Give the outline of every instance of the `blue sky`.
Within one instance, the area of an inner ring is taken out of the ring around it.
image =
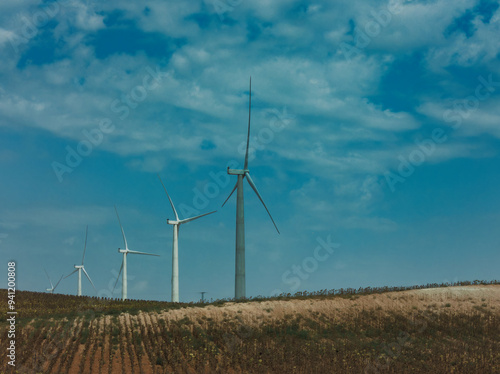
[[[247,296],[346,287],[405,285],[476,279],[497,279],[500,260],[500,153],[500,10],[498,1],[473,0],[318,2],[288,1],[150,1],[139,3],[66,0],[46,2],[26,0],[0,5],[0,245],[3,262],[0,277],[6,279],[6,261],[16,260],[18,289],[43,291],[48,285],[43,268],[55,279],[70,273],[81,258],[87,223],[89,228],[85,266],[101,296],[109,296],[122,260],[116,248],[124,246],[113,206],[117,205],[131,250],[159,253],[162,257],[129,256],[129,298],[170,300],[172,230],[165,219],[175,218],[156,174],[160,174],[182,218],[217,209],[217,213],[180,227],[180,301],[198,300],[200,290],[210,299],[234,296],[235,196],[221,209],[236,180],[226,175],[226,166],[242,167],[248,114],[248,80],[252,76],[251,174],[282,234],[278,236],[264,208],[246,183],[245,198]],[[76,276],[61,282],[57,292],[76,294]],[[83,280],[84,295],[96,295],[89,283]]]

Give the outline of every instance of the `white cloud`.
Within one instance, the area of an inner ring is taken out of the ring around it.
[[[453,100],[429,101],[418,108],[419,112],[436,120],[443,124],[443,126],[450,128],[454,135],[466,138],[473,137],[483,134],[487,134],[500,139],[500,129],[498,125],[500,122],[500,99],[496,98],[489,98],[481,101],[476,98],[475,101],[467,101],[467,105],[472,105],[468,107],[465,106],[465,99],[470,96],[474,98],[474,95],[470,95],[463,98],[458,98]],[[492,79],[496,82],[496,78]]]
[[[496,65],[496,61],[497,57],[500,52],[500,41],[498,37],[500,33],[500,7],[493,16],[488,24],[483,23],[480,16],[476,16],[472,24],[476,30],[472,36],[468,37],[463,33],[456,33],[452,35],[446,40],[446,44],[439,45],[430,49],[427,59],[429,67],[436,71],[441,71],[446,67],[452,65],[467,67],[479,64],[489,64]]]
[[[95,58],[92,48],[85,44],[85,38],[104,25],[104,13],[118,8],[115,2],[91,5],[77,2],[57,16],[61,22],[54,32],[59,39],[64,37],[66,58],[41,66],[30,66],[9,76],[1,89],[1,126],[44,128],[58,136],[78,141],[82,139],[82,130],[95,128],[99,118],[111,118],[116,127],[100,148],[128,158],[129,167],[149,172],[158,172],[176,158],[203,165],[213,159],[199,146],[206,138],[217,146],[210,156],[230,159],[239,157],[237,146],[243,140],[247,113],[248,75],[253,77],[253,134],[268,126],[269,120],[263,114],[266,109],[286,107],[297,118],[264,148],[283,162],[294,162],[296,170],[319,174],[326,169],[328,181],[341,178],[340,186],[357,190],[356,199],[370,201],[373,195],[364,183],[352,187],[351,182],[365,172],[370,178],[393,166],[397,155],[412,149],[414,145],[402,140],[405,134],[416,130],[445,107],[432,108],[426,103],[418,111],[426,117],[418,119],[411,113],[386,109],[367,98],[379,92],[381,80],[398,56],[416,48],[431,47],[428,63],[443,66],[465,46],[479,46],[492,56],[497,47],[495,15],[491,26],[480,25],[472,41],[455,37],[453,45],[448,45],[442,33],[456,17],[472,5],[472,1],[462,0],[450,7],[448,2],[406,3],[363,54],[348,61],[338,52],[338,43],[346,38],[350,18],[360,27],[374,17],[371,11],[382,9],[365,3],[338,5],[309,5],[300,21],[282,18],[295,5],[285,1],[242,3],[228,16],[241,21],[233,26],[217,24],[202,30],[188,16],[201,11],[200,4],[151,2],[147,13],[143,4],[129,3],[120,6],[124,18],[132,20],[145,32],[160,32],[168,36],[186,38],[186,43],[176,50],[169,61],[154,59],[139,51],[135,55],[115,54],[101,60]],[[157,63],[167,73],[160,84],[122,120],[109,107],[114,100],[121,100],[143,81],[147,67],[155,68]],[[477,111],[475,124],[483,131],[494,133],[498,114],[493,104]],[[262,28],[263,36],[247,44],[247,18],[245,14],[250,8],[255,15],[254,21]],[[433,160],[443,160],[469,153],[467,147],[445,145],[435,154]],[[353,219],[351,225],[381,227],[391,226],[377,218],[363,221]],[[469,48],[460,58],[476,63],[464,54],[478,55],[483,52]],[[386,146],[373,148],[362,145],[376,142]],[[71,33],[67,26],[74,23],[78,31]],[[369,54],[374,48],[384,52],[380,54]]]
[[[94,206],[86,206],[84,207],[60,208],[52,208],[40,207],[24,209],[9,210],[3,212],[3,216],[8,218],[10,228],[20,228],[27,225],[32,225],[39,227],[49,228],[55,231],[68,231],[83,230],[87,224],[99,225],[110,221],[113,217],[114,211],[108,207]]]
[[[0,29],[0,45],[4,44],[10,41],[15,35],[12,31],[1,28]]]
[[[387,3],[381,6],[368,6],[360,3],[355,19],[358,27],[363,31],[374,21],[384,24],[377,35],[372,37],[368,49],[374,48],[397,53],[412,51],[421,47],[442,46],[446,44],[444,32],[454,19],[459,16],[466,10],[475,5],[476,0],[462,0],[454,1],[452,7],[447,0],[438,0],[430,2],[398,2],[397,11],[387,16]],[[386,15],[381,16],[382,12]]]
[[[148,288],[149,286],[147,281],[135,281],[131,289],[132,292],[142,292],[148,290]]]

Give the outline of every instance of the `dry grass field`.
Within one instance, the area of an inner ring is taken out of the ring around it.
[[[27,314],[18,321],[16,328],[16,369],[9,368],[5,354],[0,357],[1,372],[10,373],[275,373],[500,373],[500,284],[419,289],[395,292],[292,297],[251,302],[217,302],[209,305],[107,301],[104,308],[95,309],[96,299],[88,298],[89,309],[79,307],[75,313],[69,313],[60,303],[71,305],[85,299],[71,296],[27,293],[18,292],[19,310],[26,306]],[[2,352],[7,352],[6,323],[0,324]],[[59,312],[46,311],[39,300],[58,299],[51,305]]]

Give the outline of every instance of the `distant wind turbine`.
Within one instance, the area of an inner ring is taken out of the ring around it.
[[[123,269],[122,280],[122,300],[127,300],[127,254],[135,254],[155,256],[159,256],[160,255],[136,251],[129,250],[124,231],[115,205],[115,209],[120,226],[125,246],[125,249],[118,248],[118,252],[123,254],[122,262],[113,291],[116,286]]]
[[[58,282],[57,282],[55,286],[53,285],[49,276],[45,269],[44,270],[46,275],[48,279],[51,286],[51,288],[48,288],[45,290],[52,294],[62,279],[64,275],[62,275]]]
[[[202,217],[217,212],[214,211],[193,217],[180,220],[179,218],[172,200],[169,195],[166,188],[161,179],[159,175],[158,176],[161,183],[166,193],[169,200],[175,216],[175,220],[171,220],[167,219],[167,224],[173,225],[173,238],[172,261],[172,265],[171,292],[172,302],[179,302],[179,277],[178,254],[178,244],[179,226],[182,224],[187,223]]]
[[[91,279],[86,271],[84,267],[84,259],[85,255],[86,247],[88,232],[88,226],[87,224],[86,231],[85,242],[81,265],[74,265],[75,270],[63,279],[67,278],[78,271],[78,284],[77,295],[80,296],[82,295],[82,279],[81,275],[82,271],[83,271],[87,278],[89,280],[93,287],[96,292],[98,292],[97,291]]]
[[[248,167],[248,156],[249,146],[250,126],[251,104],[251,76],[250,79],[249,102],[249,110],[248,127],[246,151],[243,170],[240,170],[227,168],[227,173],[231,175],[237,175],[237,182],[228,197],[222,205],[223,207],[237,188],[236,228],[236,241],[235,276],[235,299],[246,298],[245,269],[245,243],[244,220],[244,206],[243,183],[243,179],[246,177],[250,186],[254,191],[266,210],[274,225],[279,235],[279,231],[269,211],[257,189],[250,175]]]

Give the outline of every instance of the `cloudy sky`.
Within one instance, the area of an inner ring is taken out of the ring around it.
[[[44,291],[48,284],[43,268],[55,279],[70,273],[82,257],[86,224],[89,231],[85,265],[101,296],[110,296],[122,260],[116,248],[124,246],[113,206],[118,208],[130,249],[161,254],[161,258],[129,255],[129,298],[170,300],[172,229],[165,221],[174,215],[156,174],[160,174],[182,218],[218,209],[217,213],[180,227],[180,301],[199,300],[199,291],[208,291],[207,298],[222,298],[234,296],[235,195],[221,208],[236,180],[225,167],[242,167],[248,115],[249,80],[252,76],[252,121],[249,170],[281,233],[276,231],[263,206],[245,182],[247,296],[346,287],[406,285],[476,279],[497,280],[500,260],[500,140],[500,3],[491,0],[361,1],[295,1],[239,0],[108,2],[71,0],[49,1],[24,0],[0,4],[0,220],[1,278],[6,280],[7,260],[17,261],[17,285],[22,290]],[[76,293],[76,275],[61,282],[57,292]],[[96,295],[87,281],[83,281],[84,294]],[[113,297],[121,296],[118,285]]]

